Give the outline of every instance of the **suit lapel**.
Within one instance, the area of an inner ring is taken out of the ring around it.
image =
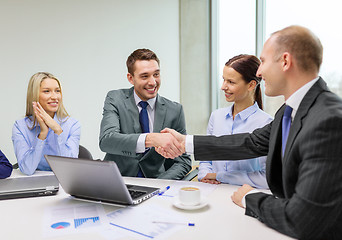
[[[284,155],[284,159],[283,160],[285,164],[287,160],[288,159],[288,155],[297,136],[302,127],[302,123],[309,110],[317,97],[322,91],[324,91],[328,90],[325,82],[320,78],[309,90],[305,96],[300,104],[290,129],[289,135],[288,137]]]
[[[160,132],[164,127],[164,123],[166,115],[167,110],[163,98],[158,95],[157,96],[155,108],[155,114],[154,121],[153,132]]]
[[[134,89],[133,86],[132,89],[131,87],[126,95],[126,99],[124,101],[125,106],[127,110],[129,113],[128,115],[132,117],[133,121],[133,126],[135,133],[141,133],[141,127],[139,121],[139,112],[137,107],[135,103],[134,96],[134,92],[133,94]]]

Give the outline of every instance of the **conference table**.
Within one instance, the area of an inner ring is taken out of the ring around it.
[[[175,239],[179,240],[200,239],[257,239],[270,240],[293,239],[267,227],[257,219],[244,215],[245,210],[239,207],[232,202],[230,198],[232,194],[238,187],[233,185],[225,184],[220,184],[206,196],[207,205],[202,208],[194,210],[185,210],[177,208],[173,205],[173,199],[161,196],[155,196],[141,203],[133,208],[154,207],[167,210],[172,213],[190,220],[194,222],[196,226],[190,227],[186,226],[166,237],[156,239]],[[43,234],[42,224],[45,218],[46,210],[63,204],[76,205],[83,201],[76,200],[72,198],[60,187],[59,192],[55,196],[36,197],[6,200],[0,200],[0,236],[1,240],[24,239],[80,239],[84,240],[89,239],[107,239],[99,232],[91,232],[59,236],[47,236]],[[187,186],[192,185],[192,182],[141,178],[124,177],[125,184],[132,184],[156,187],[163,189],[167,186],[174,186],[175,184]],[[115,205],[101,204],[106,214],[123,208]],[[133,236],[123,236],[118,239],[135,239]],[[15,177],[21,174],[18,170],[14,170],[13,176]]]

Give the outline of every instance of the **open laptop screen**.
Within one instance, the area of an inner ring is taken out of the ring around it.
[[[63,188],[67,193],[78,198],[88,199],[112,203],[122,204],[127,205],[136,204],[158,193],[159,189],[150,187],[130,185],[130,190],[137,191],[144,191],[144,193],[135,199],[132,198],[126,185],[115,162],[111,161],[105,161],[82,159],[45,155],[45,157],[51,168],[55,174]]]

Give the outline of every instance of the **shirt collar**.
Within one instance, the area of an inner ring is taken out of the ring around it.
[[[152,98],[147,100],[147,101],[152,110],[154,110],[156,101],[156,97]],[[134,97],[136,105],[141,108],[139,104],[141,100],[142,101],[138,95],[136,93],[134,89],[133,93],[134,91]]]
[[[311,87],[318,81],[319,77],[316,78],[310,81],[300,88],[294,93],[285,101],[286,105],[290,106],[293,110],[291,116],[293,120],[302,100]]]
[[[259,107],[256,101],[253,105],[245,109],[237,114],[236,116],[238,116],[242,119],[240,120],[244,120],[246,119],[254,113],[259,109]],[[232,110],[234,105],[233,105],[231,106],[230,106],[228,114],[227,113],[226,118],[232,117],[233,115]]]
[[[233,105],[232,105],[227,108],[228,112],[226,115],[226,119],[231,118],[229,117],[233,117],[232,108],[233,110]]]

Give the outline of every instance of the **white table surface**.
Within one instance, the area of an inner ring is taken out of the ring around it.
[[[186,240],[195,239],[258,239],[269,240],[292,239],[271,229],[256,219],[245,215],[245,210],[237,206],[231,201],[230,196],[239,186],[224,184],[220,184],[207,198],[209,204],[205,207],[201,209],[188,211],[179,209],[173,206],[172,201],[166,201],[159,196],[149,199],[141,204],[160,206],[176,212],[197,223],[195,227],[188,227],[172,235],[168,239]],[[1,240],[22,239],[104,239],[102,235],[95,233],[72,235],[54,238],[43,238],[42,229],[42,223],[45,209],[51,208],[68,202],[68,204],[79,204],[79,201],[71,199],[61,188],[56,196],[40,197],[29,198],[10,200],[0,200],[0,235]],[[125,177],[125,182],[129,184],[136,184],[163,188],[173,183],[175,181],[169,180],[134,178]],[[118,209],[118,207],[109,205],[103,205],[105,212],[108,213]],[[24,175],[15,170],[13,174],[16,177]],[[190,182],[183,182],[187,184]]]

